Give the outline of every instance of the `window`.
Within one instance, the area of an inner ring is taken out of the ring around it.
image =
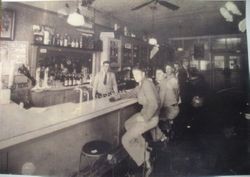
[[[215,49],[226,49],[226,38],[216,38],[218,39],[213,39],[212,42],[212,48]]]
[[[229,49],[239,49],[240,48],[241,38],[227,38],[226,40],[228,50]]]
[[[214,68],[217,69],[224,69],[225,67],[225,56],[214,56]]]
[[[240,57],[238,56],[229,56],[229,68],[233,70],[241,69],[240,68]]]

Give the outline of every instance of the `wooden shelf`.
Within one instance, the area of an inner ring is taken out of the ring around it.
[[[38,44],[33,44],[31,45],[36,46],[38,47],[47,49],[51,51],[60,52],[67,52],[82,53],[87,53],[85,52],[89,53],[100,52],[100,51],[93,49],[76,48],[71,47],[55,46],[48,45]]]

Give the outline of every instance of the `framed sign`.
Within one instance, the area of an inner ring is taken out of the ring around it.
[[[2,14],[1,24],[0,29],[0,39],[7,40],[14,40],[15,24],[15,11],[14,11],[10,9],[3,9]]]

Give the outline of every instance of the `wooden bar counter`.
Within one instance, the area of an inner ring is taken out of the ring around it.
[[[120,143],[121,132],[123,131],[124,121],[137,111],[137,99],[125,99],[114,102],[110,102],[108,97],[81,103],[67,103],[41,108],[34,107],[26,110],[13,103],[0,106],[0,169],[0,173],[4,173],[21,174],[22,167],[27,162],[33,163],[36,169],[34,175],[57,176],[69,176],[78,169],[79,159],[82,146],[87,142],[94,140],[104,140],[110,142],[115,149]],[[83,160],[83,166],[87,164],[86,160]]]

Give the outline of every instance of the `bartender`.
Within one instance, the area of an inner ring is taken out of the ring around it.
[[[110,62],[108,61],[104,61],[100,72],[96,74],[96,75],[94,79],[93,88],[93,98],[97,97],[99,98],[111,95],[112,92],[118,93],[117,83],[116,80],[115,74],[109,71],[110,66]]]

